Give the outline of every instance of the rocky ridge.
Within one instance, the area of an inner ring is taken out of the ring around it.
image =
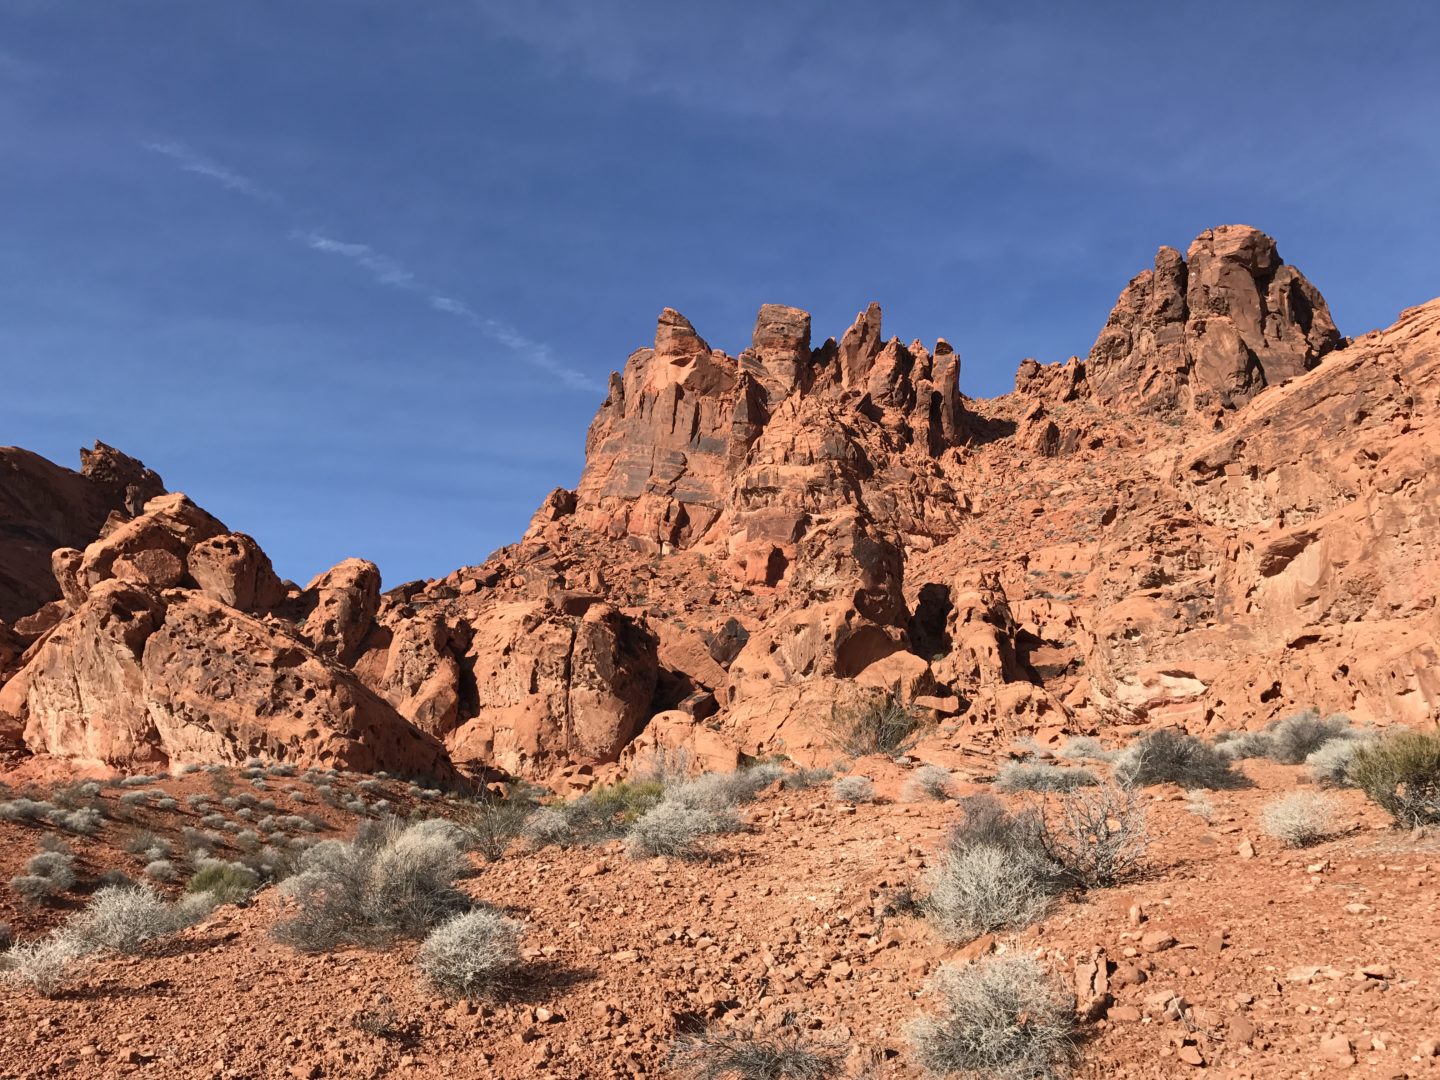
[[[134,499],[54,555],[49,616],[6,628],[0,738],[26,751],[123,765],[267,755],[355,767],[523,775],[587,784],[650,746],[681,747],[711,766],[777,750],[802,760],[823,756],[831,706],[868,688],[892,690],[939,718],[926,751],[943,759],[1021,735],[1167,722],[1198,730],[1256,725],[1301,706],[1348,712],[1358,720],[1414,723],[1433,716],[1439,704],[1436,523],[1440,300],[1406,312],[1394,326],[1348,342],[1339,337],[1321,295],[1259,230],[1228,225],[1201,234],[1184,258],[1168,247],[1125,289],[1086,360],[1020,365],[1013,394],[975,401],[958,392],[960,358],[942,338],[931,347],[883,335],[880,307],[871,304],[840,337],[813,346],[806,312],[767,304],[738,358],[711,348],[679,312],[661,313],[653,346],[633,352],[595,416],[579,485],[550,493],[520,541],[444,578],[383,591],[374,564],[349,559],[303,588],[278,581],[259,547],[177,495]]]

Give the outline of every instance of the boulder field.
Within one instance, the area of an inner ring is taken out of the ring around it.
[[[630,355],[591,423],[579,485],[547,495],[521,540],[445,577],[384,590],[375,564],[349,558],[303,587],[280,580],[254,539],[229,529],[134,460],[98,443],[75,474],[19,449],[0,449],[0,747],[122,767],[267,758],[432,776],[523,776],[584,785],[651,749],[684,750],[713,767],[776,751],[802,761],[822,757],[832,709],[866,692],[889,691],[936,717],[928,752],[961,755],[994,740],[1166,723],[1198,732],[1255,726],[1308,706],[1377,723],[1421,723],[1440,710],[1440,299],[1402,313],[1396,324],[1352,340],[1340,337],[1320,293],[1258,229],[1226,225],[1201,234],[1183,255],[1169,247],[1125,287],[1088,356],[1052,365],[1023,360],[1011,394],[976,400],[959,393],[960,357],[948,343],[886,338],[874,303],[840,336],[814,345],[808,313],[767,303],[739,357],[712,348],[678,311],[662,311],[653,344]]]

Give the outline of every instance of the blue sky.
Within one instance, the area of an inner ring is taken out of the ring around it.
[[[543,494],[578,477],[585,433],[609,372],[650,339],[661,307],[682,310],[712,344],[738,352],[763,301],[811,310],[817,338],[839,333],[871,298],[883,304],[887,332],[957,345],[967,394],[1003,393],[1023,356],[1055,361],[1088,349],[1118,292],[1163,243],[1181,247],[1208,225],[1242,221],[1265,229],[1325,293],[1343,333],[1362,333],[1440,292],[1440,64],[1440,7],[1430,3],[951,3],[376,0],[197,3],[192,0],[0,0],[0,437],[74,467],[77,447],[99,437],[139,456],[233,527],[256,535],[283,573],[300,581],[350,554],[376,559],[388,584],[445,573],[517,538]]]

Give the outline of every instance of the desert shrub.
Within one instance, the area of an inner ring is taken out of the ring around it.
[[[825,1080],[840,1075],[845,1055],[838,1044],[818,1040],[796,1025],[788,1023],[773,1035],[765,1036],[751,1032],[708,1029],[700,1034],[680,1039],[672,1050],[667,1063],[673,1074],[693,1080]]]
[[[213,812],[202,816],[201,823],[208,828],[215,829],[224,828],[227,823],[227,818],[221,813]]]
[[[296,900],[299,913],[275,926],[275,937],[304,951],[321,951],[343,944],[377,944],[399,937],[418,937],[469,907],[469,899],[452,884],[464,869],[464,837],[460,830],[435,818],[406,827],[392,822],[362,829],[352,842],[326,841],[307,849],[299,860],[298,873],[283,884],[281,889]]]
[[[704,837],[735,830],[737,823],[732,811],[693,804],[666,798],[649,810],[630,827],[626,840],[626,852],[633,858],[646,858],[659,856],[692,857],[696,855],[698,842]]]
[[[72,855],[72,849],[64,837],[53,834],[43,834],[38,841],[38,845],[41,851],[57,853],[68,856]]]
[[[126,788],[142,787],[156,782],[162,779],[162,777],[148,774],[138,774],[122,778],[119,782],[119,786]]]
[[[111,886],[132,886],[136,884],[135,880],[123,871],[117,868],[111,868],[100,874],[97,880],[100,887]]]
[[[1336,804],[1333,797],[1311,792],[1294,792],[1268,802],[1263,808],[1261,814],[1261,827],[1266,834],[1290,847],[1305,847],[1320,842],[1336,832]]]
[[[1086,768],[1066,768],[1044,763],[1007,762],[998,772],[994,785],[999,791],[1010,792],[1034,791],[1039,792],[1070,792],[1082,787],[1098,785],[1098,778]]]
[[[298,767],[292,763],[277,763],[266,768],[265,773],[268,776],[274,778],[288,778],[296,776],[298,772]]]
[[[832,794],[837,801],[853,805],[873,801],[875,796],[873,784],[869,778],[858,775],[848,775],[837,778],[832,785]]]
[[[1143,737],[1130,745],[1117,757],[1112,767],[1112,775],[1117,782],[1127,787],[1141,787],[1172,782],[1184,788],[1226,789],[1244,785],[1244,776],[1236,772],[1229,757],[1196,737],[1168,730],[1159,730]]]
[[[54,804],[22,797],[0,803],[0,820],[16,823],[34,824],[45,820],[58,809]]]
[[[259,875],[251,868],[241,863],[209,858],[198,859],[196,872],[192,875],[186,887],[188,894],[207,894],[215,905],[241,903],[255,891],[259,884]]]
[[[119,796],[119,800],[122,805],[131,809],[148,806],[155,793],[146,790],[126,791]]]
[[[1268,729],[1272,740],[1271,758],[1284,764],[1300,764],[1311,754],[1332,740],[1345,737],[1350,729],[1349,718],[1339,714],[1324,718],[1313,709],[1283,718]]]
[[[60,806],[69,809],[92,808],[101,790],[101,785],[93,780],[66,784],[56,787],[51,793],[51,800]]]
[[[514,983],[522,966],[519,943],[523,930],[522,924],[489,909],[480,908],[450,918],[429,933],[418,952],[415,962],[427,979],[438,988],[454,995],[477,996],[491,995]]]
[[[1305,764],[1317,782],[1325,786],[1338,787],[1353,786],[1350,774],[1350,769],[1359,750],[1373,742],[1373,736],[1359,734],[1329,740],[1306,757]]]
[[[260,835],[257,831],[250,829],[246,829],[236,834],[235,839],[236,845],[244,849],[252,851],[260,846]]]
[[[78,809],[66,810],[57,808],[48,815],[50,822],[64,830],[82,835],[91,836],[98,832],[102,826],[104,818],[100,810],[92,807],[83,807]]]
[[[828,733],[833,744],[851,756],[858,757],[873,754],[895,757],[903,756],[923,735],[925,723],[921,713],[904,702],[897,691],[864,695],[851,702],[832,704]]]
[[[1044,916],[1055,892],[1055,870],[1038,852],[1021,850],[1005,850],[987,845],[979,845],[946,854],[928,876],[928,893],[923,903],[924,911],[944,939],[956,943],[965,943],[991,931],[1022,928]]]
[[[121,843],[122,850],[133,855],[142,855],[152,846],[156,843],[157,838],[155,834],[148,830],[134,830]]]
[[[1348,772],[1350,781],[1389,814],[1397,825],[1412,827],[1440,824],[1440,732],[1406,730],[1391,733],[1357,751],[1351,761]]]
[[[594,788],[574,799],[545,807],[535,814],[527,825],[526,834],[535,846],[574,846],[601,842],[623,836],[628,827],[659,802],[665,790],[659,781],[637,782],[623,781]]]
[[[1099,739],[1089,736],[1077,736],[1068,739],[1056,752],[1057,756],[1065,760],[1106,762],[1113,759],[1118,752],[1106,749]]]
[[[786,774],[782,779],[782,787],[787,790],[808,790],[830,782],[834,777],[834,769],[823,767],[802,767]]]
[[[178,873],[173,862],[167,858],[158,858],[148,861],[144,867],[144,874],[151,879],[160,882],[166,883],[176,881]]]
[[[919,801],[924,799],[947,800],[952,796],[953,778],[948,770],[932,765],[924,765],[915,771],[907,780],[902,790],[902,797],[909,801]]]
[[[1073,997],[1031,957],[1020,955],[994,955],[961,967],[943,967],[934,982],[943,1002],[939,1015],[918,1020],[909,1025],[908,1034],[920,1065],[936,1075],[973,1077],[977,1080],[1057,1080],[1070,1074],[1075,1060],[1075,1021]]]
[[[49,879],[55,886],[56,891],[67,891],[76,884],[77,876],[74,867],[74,857],[66,851],[45,850],[33,855],[26,863],[27,874]]]
[[[1223,732],[1215,738],[1215,746],[1218,752],[1234,760],[1269,757],[1274,749],[1274,742],[1270,731],[1257,731]]]
[[[173,776],[180,777],[190,775],[200,770],[201,766],[197,763],[182,763],[172,768],[171,773]]]
[[[1197,788],[1188,792],[1183,806],[1186,811],[1195,815],[1208,824],[1213,821],[1215,810],[1214,804],[1207,794]]]
[[[59,894],[61,890],[51,878],[42,875],[22,874],[11,878],[9,884],[11,889],[24,900],[31,903],[41,903]]]
[[[154,800],[153,806],[158,810],[165,811],[170,811],[175,810],[178,806],[178,801],[172,797],[168,796],[160,796]]]
[[[14,986],[29,988],[43,997],[54,997],[74,978],[87,953],[82,943],[62,928],[41,939],[31,942],[12,945],[0,958],[0,982]]]
[[[715,812],[723,812],[752,800],[767,787],[785,776],[783,768],[774,762],[763,762],[728,773],[706,773],[688,780],[675,783],[664,789],[661,797],[662,801]]]
[[[463,831],[469,848],[478,852],[488,861],[498,861],[515,841],[524,833],[526,823],[538,807],[521,786],[512,784],[501,796],[491,796],[463,803],[454,810],[452,819]]]
[[[1142,869],[1149,841],[1144,809],[1133,791],[1111,786],[1104,786],[1077,793],[1054,807],[1045,807],[1040,812],[1038,835],[1041,847],[1051,863],[1059,868],[1062,881],[1070,887],[1084,889],[1111,887],[1134,878]]]
[[[190,904],[169,904],[150,887],[141,885],[104,887],[96,893],[87,907],[68,922],[66,928],[88,952],[106,948],[125,953],[136,953],[148,942],[167,935],[195,922],[208,908]]]
[[[1040,851],[1039,832],[1041,825],[1039,817],[1032,809],[1013,815],[1000,800],[991,795],[986,794],[967,797],[959,801],[960,819],[950,832],[948,840],[949,850],[959,852],[975,846],[988,846],[1007,851]]]

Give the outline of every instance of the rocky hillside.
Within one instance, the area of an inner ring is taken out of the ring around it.
[[[1087,359],[1019,365],[1014,393],[983,401],[959,394],[956,351],[884,335],[880,307],[871,304],[841,336],[814,345],[808,314],[774,304],[761,308],[750,347],[734,358],[712,348],[679,312],[662,311],[653,345],[631,354],[592,422],[580,484],[548,495],[522,539],[475,566],[382,592],[374,564],[349,559],[303,588],[278,581],[262,551],[121,455],[100,447],[78,476],[13,450],[0,492],[0,616],[0,742],[17,752],[131,767],[265,758],[446,777],[451,769],[589,783],[653,746],[680,748],[713,767],[775,750],[803,762],[822,755],[831,707],[867,689],[890,689],[937,719],[926,752],[954,764],[996,740],[1162,722],[1202,730],[1256,726],[1303,705],[1384,724],[1433,718],[1440,702],[1440,547],[1432,539],[1440,522],[1440,300],[1408,311],[1392,326],[1349,342],[1339,337],[1322,296],[1257,229],[1229,225],[1202,233],[1184,256],[1169,247],[1124,289]]]

